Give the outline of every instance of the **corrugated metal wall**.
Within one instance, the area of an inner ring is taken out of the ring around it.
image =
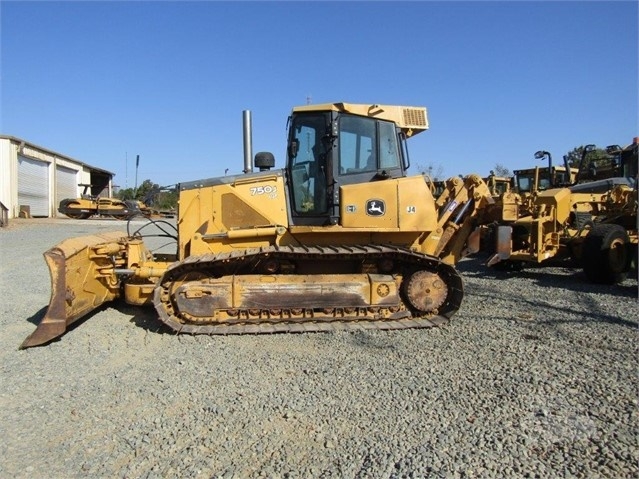
[[[77,171],[57,164],[56,169],[56,201],[55,205],[56,211],[59,204],[63,199],[70,198],[74,198],[78,197],[77,186]]]
[[[37,216],[50,217],[49,198],[49,173],[48,171],[49,163],[33,159],[18,155],[18,203],[20,207],[25,206],[29,206],[31,216],[35,217]]]

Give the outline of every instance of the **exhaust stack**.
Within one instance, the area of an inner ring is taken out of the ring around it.
[[[252,162],[252,129],[251,110],[243,110],[243,135],[244,157],[244,173],[250,173],[253,171]]]

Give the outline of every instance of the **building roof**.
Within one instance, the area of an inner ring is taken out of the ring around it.
[[[8,135],[4,135],[0,134],[0,139],[6,139],[16,143],[24,146],[28,146],[34,149],[40,150],[49,154],[71,161],[89,169],[107,174],[111,176],[115,176],[115,173],[86,163],[73,158],[67,155],[62,154],[48,148],[42,147],[33,143],[14,136]]]

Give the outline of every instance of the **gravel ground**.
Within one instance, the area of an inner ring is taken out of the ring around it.
[[[252,478],[548,477],[627,478],[639,476],[637,340],[638,301],[636,277],[614,287],[589,285],[579,271],[561,267],[530,269],[513,276],[496,276],[487,272],[476,258],[459,263],[467,292],[461,309],[447,327],[425,330],[324,333],[215,337],[176,336],[159,326],[153,310],[114,303],[101,309],[49,346],[20,351],[16,349],[44,314],[50,295],[49,275],[41,253],[64,238],[124,228],[122,222],[103,220],[58,220],[15,220],[0,232],[0,286],[1,304],[0,477],[50,478],[54,477],[131,478],[197,477]]]

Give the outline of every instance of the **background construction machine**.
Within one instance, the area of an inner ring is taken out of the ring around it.
[[[551,153],[544,150],[540,150],[534,153],[534,158],[540,160],[547,159],[548,163],[548,167],[537,167],[516,170],[513,172],[514,176],[514,188],[520,199],[519,216],[526,216],[532,213],[534,206],[536,195],[541,191],[549,189],[569,186],[573,184],[579,169],[570,167],[566,157],[564,157],[564,166],[557,166],[553,165]]]
[[[490,175],[483,179],[490,191],[493,198],[497,198],[506,193],[512,190],[514,185],[512,177],[508,176],[496,176],[491,169]]]
[[[537,167],[515,170],[512,177],[497,176],[492,172],[485,180],[495,200],[495,204],[482,212],[481,229],[481,251],[488,254],[493,254],[495,250],[497,227],[511,224],[521,217],[530,215],[533,209],[537,193],[546,189],[562,185],[570,185],[577,172],[578,168],[560,167],[553,166],[551,153],[541,150],[535,153],[535,158],[539,160],[548,159],[548,167]],[[512,262],[507,265],[512,267]]]
[[[149,211],[145,204],[139,201],[129,200],[123,201],[116,198],[95,196],[90,193],[91,184],[80,184],[84,189],[80,198],[70,198],[61,200],[58,209],[59,212],[73,219],[87,219],[93,216],[107,216],[119,219],[127,219],[137,215],[144,215],[148,216]]]
[[[540,160],[547,159],[548,163],[548,167],[537,167],[517,170],[514,172],[516,187],[520,193],[531,193],[536,191],[540,191],[556,187],[567,186],[571,185],[575,179],[578,169],[570,167],[567,161],[567,157],[564,157],[564,166],[559,166],[553,165],[551,152],[540,150],[534,153],[534,158]]]
[[[25,340],[22,347],[41,345],[64,333],[68,325],[103,303],[122,296],[130,305],[154,305],[161,321],[176,332],[218,334],[373,328],[388,329],[432,326],[444,322],[459,309],[463,294],[462,281],[453,264],[477,247],[478,237],[473,234],[477,212],[494,201],[479,175],[450,179],[437,204],[423,175],[405,176],[410,164],[406,139],[428,129],[426,108],[336,103],[295,107],[290,115],[286,169],[273,171],[274,156],[266,152],[256,153],[254,163],[259,172],[253,172],[249,112],[245,112],[245,173],[180,183],[175,254],[161,255],[150,252],[139,235],[116,232],[65,240],[44,254],[51,273],[52,293],[49,309],[34,333]]]
[[[608,148],[609,154],[615,158],[610,161],[617,166],[603,171],[588,163],[586,154],[594,148],[586,147],[576,176],[571,187],[546,189],[535,192],[529,206],[517,220],[508,225],[502,225],[497,228],[496,252],[488,261],[489,265],[521,266],[526,263],[542,263],[552,259],[570,259],[578,261],[590,281],[609,284],[623,280],[631,269],[636,268],[637,246],[637,138],[626,148]],[[626,175],[614,177],[614,173]]]
[[[156,187],[152,188],[144,197],[143,201],[139,202],[145,206],[144,216],[155,218],[174,218],[177,214],[177,209],[176,205],[177,201],[173,202],[171,200],[177,197],[176,192],[176,185],[162,186],[156,185]],[[164,197],[164,196],[168,196],[167,202]]]

